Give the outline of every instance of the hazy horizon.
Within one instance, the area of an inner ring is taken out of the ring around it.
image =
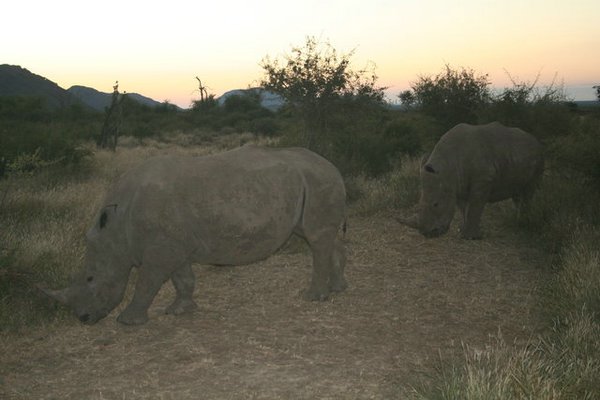
[[[110,0],[92,5],[70,0],[57,0],[53,2],[28,1],[5,4],[5,20],[0,27],[3,42],[0,63],[19,65],[66,88],[76,85],[88,86],[109,93],[115,81],[119,81],[121,91],[136,92],[160,101],[166,100],[185,108],[198,97],[196,76],[200,77],[211,93],[219,96],[229,90],[255,86],[264,74],[258,63],[266,56],[278,58],[290,52],[292,46],[302,46],[309,35],[329,43],[341,53],[354,52],[351,67],[357,71],[372,61],[377,67],[378,85],[388,87],[388,97],[392,100],[420,76],[438,74],[446,66],[471,68],[478,74],[488,74],[493,88],[511,87],[510,77],[519,82],[534,82],[539,75],[538,85],[563,84],[568,95],[577,100],[595,99],[592,86],[600,84],[600,26],[596,20],[600,12],[600,2],[589,0],[566,3],[562,1],[444,1],[400,2],[388,0],[376,0],[367,4],[353,0],[306,1],[302,2],[259,0],[250,3],[234,0],[226,4],[191,4],[181,1],[166,3]]]

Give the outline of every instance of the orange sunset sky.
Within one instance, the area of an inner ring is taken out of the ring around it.
[[[568,94],[577,100],[595,99],[592,86],[600,84],[600,0],[556,1],[505,0],[501,1],[469,0],[460,1],[424,0],[419,1],[389,0],[354,1],[322,0],[288,1],[282,0],[172,1],[33,1],[5,2],[2,7],[0,63],[19,65],[55,82],[65,89],[73,85],[84,85],[109,93],[115,80],[119,80],[121,91],[137,92],[160,101],[166,100],[186,108],[198,97],[196,75],[217,97],[228,90],[256,85],[263,73],[258,63],[266,56],[280,57],[296,45],[303,45],[308,35],[330,42],[341,54],[354,50],[352,69],[359,69],[372,61],[377,65],[378,85],[389,87],[388,94],[392,101],[420,75],[435,75],[446,65],[472,68],[479,74],[488,74],[493,87],[511,86],[507,71],[516,80],[533,82],[539,74],[539,84],[563,83]]]

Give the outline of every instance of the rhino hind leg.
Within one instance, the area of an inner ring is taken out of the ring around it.
[[[171,274],[171,279],[176,291],[176,297],[173,303],[165,309],[165,313],[168,314],[179,315],[195,311],[197,306],[193,299],[193,294],[195,286],[195,276],[190,265],[186,265],[178,269]]]
[[[315,236],[300,234],[308,243],[312,252],[313,258],[313,264],[311,282],[309,288],[303,292],[303,296],[306,300],[315,301],[324,301],[329,297],[330,291],[334,289],[343,290],[343,286],[345,282],[342,275],[340,276],[343,260],[342,253],[336,250],[336,232],[325,231]]]
[[[537,187],[537,181],[525,187],[521,192],[512,197],[513,203],[517,211],[517,221],[522,221],[530,213],[532,201]]]
[[[333,262],[332,267],[330,271],[329,283],[329,287],[330,291],[335,292],[340,292],[346,289],[348,285],[344,277],[344,273],[346,261],[346,257],[345,250],[342,243],[336,239],[334,247]]]

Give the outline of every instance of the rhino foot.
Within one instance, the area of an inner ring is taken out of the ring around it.
[[[166,314],[179,315],[186,313],[190,313],[196,310],[198,307],[193,300],[175,300],[171,305],[166,308],[165,312]]]
[[[305,300],[312,301],[324,301],[328,299],[329,295],[329,291],[325,291],[317,290],[310,288],[312,289],[305,290],[302,295],[302,296]]]
[[[118,316],[117,321],[125,325],[140,325],[145,324],[148,320],[147,313],[136,313],[130,312],[129,313],[127,309]]]
[[[348,286],[347,282],[342,277],[342,279],[335,282],[330,283],[330,291],[332,292],[336,292],[336,293],[344,291]]]

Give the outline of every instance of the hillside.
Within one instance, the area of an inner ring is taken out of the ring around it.
[[[78,85],[76,85],[69,88],[67,91],[90,107],[98,111],[102,111],[111,104],[112,93],[101,92],[95,89]],[[127,93],[129,98],[139,103],[151,107],[159,106],[161,103],[150,98],[136,93]]]
[[[0,65],[0,66],[0,96],[32,96],[41,97],[45,99],[49,107],[53,109],[67,107],[79,101],[73,95],[45,77],[37,75],[22,67],[5,64]]]
[[[66,90],[62,88],[57,84],[46,78],[33,73],[26,69],[15,65],[2,64],[0,67],[0,96],[32,96],[44,98],[49,108],[54,109],[68,107],[73,104],[79,103],[84,104],[97,111],[104,111],[105,107],[109,106],[111,101],[111,94],[98,91],[92,88],[76,85]],[[152,107],[160,105],[162,103],[136,93],[129,93],[128,97],[142,104]]]
[[[219,105],[223,105],[227,99],[231,96],[260,95],[260,105],[265,108],[271,111],[276,111],[280,109],[284,104],[284,100],[278,95],[272,92],[265,90],[261,88],[251,88],[247,89],[239,89],[231,90],[226,92],[221,96],[217,100]]]

